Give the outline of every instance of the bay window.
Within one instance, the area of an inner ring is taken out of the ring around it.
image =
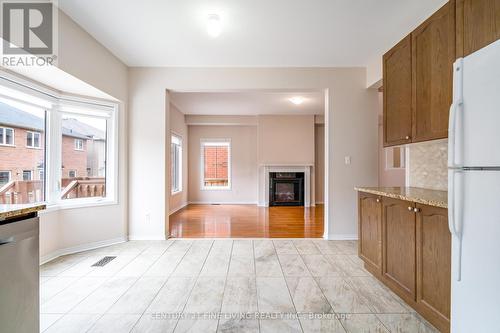
[[[0,203],[25,203],[46,202],[49,206],[74,207],[72,206],[115,203],[117,194],[117,129],[118,105],[113,102],[66,95],[23,81],[0,71]],[[25,143],[15,145],[14,137]]]

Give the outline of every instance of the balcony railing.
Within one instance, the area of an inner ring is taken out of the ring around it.
[[[40,202],[44,200],[43,195],[43,182],[39,180],[35,180],[31,181],[11,181],[6,184],[0,188],[0,204],[24,204],[29,203]]]
[[[86,197],[105,197],[105,178],[100,178],[80,177],[78,178],[63,178],[62,181],[63,190],[61,195],[61,199],[87,198]]]
[[[207,187],[215,187],[228,186],[229,183],[227,178],[205,178],[204,181],[204,186]]]
[[[39,202],[44,201],[43,184],[42,180],[34,180],[32,181],[11,181],[0,188],[0,204],[22,204]],[[62,199],[67,199],[93,197],[101,197],[105,196],[105,178],[98,178],[81,177],[77,178],[62,178],[62,184],[63,188],[61,196]]]

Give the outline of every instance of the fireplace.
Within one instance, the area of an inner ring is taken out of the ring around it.
[[[304,206],[304,172],[269,172],[269,206]]]

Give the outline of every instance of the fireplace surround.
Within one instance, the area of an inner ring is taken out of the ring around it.
[[[302,206],[306,207],[310,207],[314,201],[314,192],[311,184],[314,180],[313,169],[313,165],[307,164],[298,165],[298,164],[291,165],[273,164],[264,164],[259,166],[259,183],[258,187],[259,191],[259,198],[258,205],[264,207],[270,206],[271,198],[270,199],[271,176],[272,173],[303,173],[303,202]]]

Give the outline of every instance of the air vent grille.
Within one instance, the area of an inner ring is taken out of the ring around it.
[[[104,266],[116,258],[116,256],[105,256],[97,262],[92,265],[92,267],[102,267]]]

